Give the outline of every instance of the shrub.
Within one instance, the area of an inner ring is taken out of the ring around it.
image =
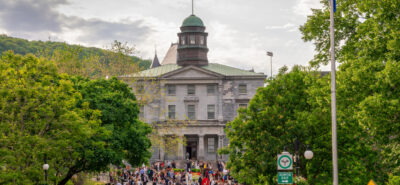
[[[200,169],[191,169],[191,172],[200,172]]]
[[[399,185],[400,183],[400,176],[394,176],[391,174],[390,173],[388,183],[385,184],[388,185]]]
[[[295,176],[297,177],[294,177],[294,183],[297,185],[309,185],[308,181],[303,177],[299,176]]]

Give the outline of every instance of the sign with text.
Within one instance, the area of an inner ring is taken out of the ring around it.
[[[293,184],[293,172],[278,172],[278,184]]]
[[[292,156],[291,154],[287,152],[283,152],[282,154],[278,154],[277,158],[278,160],[277,159],[277,164],[278,170],[292,170],[293,168]]]

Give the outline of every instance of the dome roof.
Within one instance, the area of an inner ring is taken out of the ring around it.
[[[195,26],[204,27],[203,21],[198,17],[192,14],[193,15],[191,15],[185,19],[184,20],[182,26],[182,27],[191,26]]]

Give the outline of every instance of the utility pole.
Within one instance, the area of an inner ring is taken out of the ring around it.
[[[336,10],[336,0],[330,0],[330,31],[331,59],[331,101],[332,123],[332,152],[333,174],[333,185],[338,185],[338,166],[337,147],[337,130],[336,109],[336,77],[335,56],[335,46],[334,25],[334,13]]]
[[[272,62],[273,52],[267,51],[267,56],[270,56],[270,69],[271,79],[272,77]]]

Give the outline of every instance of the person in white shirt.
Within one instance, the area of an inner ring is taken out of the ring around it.
[[[189,182],[192,182],[192,173],[190,171],[188,175]]]

